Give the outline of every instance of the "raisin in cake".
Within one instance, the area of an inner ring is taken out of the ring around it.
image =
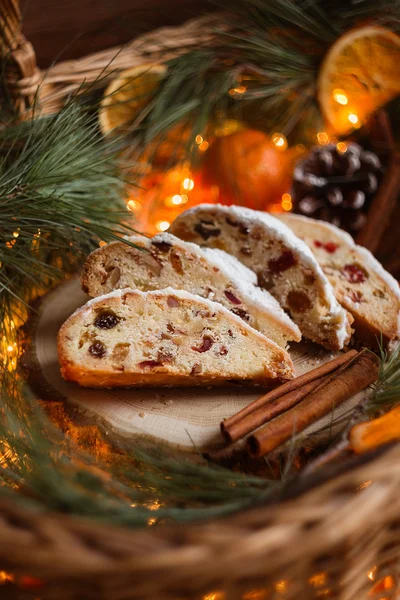
[[[219,250],[209,249],[201,249],[198,245],[182,241],[174,236],[164,233],[149,239],[142,236],[132,236],[129,240],[140,248],[133,247],[123,242],[114,242],[98,249],[89,256],[84,266],[81,280],[83,290],[93,297],[105,294],[115,289],[130,288],[145,291],[170,287],[187,291],[220,303],[244,320],[250,325],[283,347],[290,341],[300,341],[301,334],[299,329],[282,309],[277,301],[267,292],[257,287],[257,276],[231,255]]]
[[[352,237],[333,225],[305,217],[290,214],[281,216],[282,221],[291,228],[293,232],[309,246],[332,285],[338,300],[353,316],[356,335],[365,342],[374,343],[376,336],[382,336],[385,343],[399,338],[399,325],[400,295],[398,283],[382,266],[366,248],[356,245]]]
[[[168,288],[160,291],[141,292],[128,289],[115,291],[92,300],[75,312],[64,324],[59,332],[58,348],[62,374],[65,379],[88,387],[146,385],[196,385],[225,383],[231,380],[263,384],[290,379],[294,374],[292,361],[286,351],[252,328],[219,304],[189,293]]]
[[[348,342],[351,335],[350,323],[352,319],[336,300],[331,286],[307,245],[294,235],[288,227],[269,214],[241,207],[203,204],[181,214],[171,225],[170,232],[185,240],[224,250],[232,254],[257,274],[259,285],[269,291],[289,313],[305,337],[321,344],[330,349],[341,350]]]

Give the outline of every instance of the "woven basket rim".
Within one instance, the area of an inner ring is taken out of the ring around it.
[[[400,444],[383,449],[379,455],[366,458],[366,462],[291,499],[243,511],[222,519],[188,525],[168,525],[145,529],[130,530],[60,513],[39,513],[6,499],[0,499],[0,562],[16,572],[44,577],[50,586],[39,593],[42,598],[75,598],[85,589],[85,600],[101,597],[108,598],[153,598],[169,600],[178,597],[191,597],[211,590],[224,589],[234,598],[250,587],[261,586],[283,578],[298,582],[290,598],[312,598],[308,585],[309,577],[319,569],[324,569],[337,579],[337,596],[345,600],[364,599],[368,588],[367,569],[380,564],[383,574],[400,556],[398,525],[400,473]],[[103,70],[109,74],[132,66],[146,56],[150,63],[175,57],[183,46],[208,44],[213,34],[206,31],[221,13],[213,13],[176,27],[163,28],[141,36],[129,44],[72,61],[64,61],[39,74],[34,60],[18,62],[23,82],[17,90],[27,102],[21,102],[21,113],[32,98],[40,80],[40,98],[48,111],[57,110],[65,97],[77,90],[84,78],[90,82]],[[18,7],[17,0],[0,0],[0,8],[4,5]],[[52,581],[57,585],[57,595],[53,595]]]

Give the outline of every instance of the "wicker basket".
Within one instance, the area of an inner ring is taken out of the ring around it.
[[[372,579],[387,577],[370,597],[395,599],[400,588],[400,445],[396,445],[303,494],[277,505],[270,505],[206,524],[186,526],[167,526],[136,531],[124,530],[69,516],[31,513],[5,500],[0,501],[0,567],[21,574],[27,574],[44,579],[45,585],[37,592],[41,599],[143,599],[166,600],[192,598],[212,600],[233,599],[256,600],[279,598],[302,600],[325,597],[346,600],[365,600],[374,585]],[[34,50],[21,33],[19,8],[15,0],[0,0],[0,18],[5,40],[3,51],[12,51],[7,74],[16,107],[23,113],[32,103],[39,84],[45,76],[45,83],[40,88],[40,100],[45,110],[56,111],[66,96],[78,88],[84,79],[88,82],[96,81],[101,71],[105,77],[133,65],[167,59],[191,44],[207,44],[215,15],[192,21],[178,28],[160,30],[137,39],[117,52],[116,48],[75,61],[63,62],[42,74],[36,67]]]

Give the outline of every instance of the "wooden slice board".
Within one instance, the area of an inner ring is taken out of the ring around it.
[[[75,309],[83,305],[89,299],[82,291],[78,280],[74,279],[59,286],[42,299],[32,333],[32,354],[35,366],[50,391],[88,412],[107,428],[125,437],[134,438],[156,439],[158,443],[169,444],[189,452],[209,451],[223,446],[219,427],[221,420],[232,415],[262,394],[264,390],[252,387],[176,388],[89,389],[64,381],[61,377],[57,353],[57,336],[60,326]],[[290,353],[295,365],[297,376],[334,357],[335,353],[329,352],[312,343],[304,342],[293,344]],[[356,402],[356,398],[337,409],[343,412]],[[327,422],[332,419],[331,414]]]

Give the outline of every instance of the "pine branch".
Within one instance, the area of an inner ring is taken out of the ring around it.
[[[167,63],[168,71],[156,95],[137,118],[133,126],[138,136],[139,147],[144,147],[150,140],[165,138],[169,130],[179,122],[183,122],[191,132],[187,146],[188,156],[196,160],[194,137],[206,134],[206,124],[212,125],[232,116],[271,133],[271,129],[284,132],[292,143],[307,141],[307,125],[312,122],[316,132],[322,123],[316,99],[316,83],[320,64],[331,45],[342,33],[361,23],[382,25],[400,31],[400,0],[387,0],[377,3],[372,0],[360,0],[332,2],[323,0],[216,0],[216,4],[227,11],[225,21],[220,25],[216,22],[213,42],[205,49],[192,49]],[[247,91],[239,94],[228,94],[244,82]]]

